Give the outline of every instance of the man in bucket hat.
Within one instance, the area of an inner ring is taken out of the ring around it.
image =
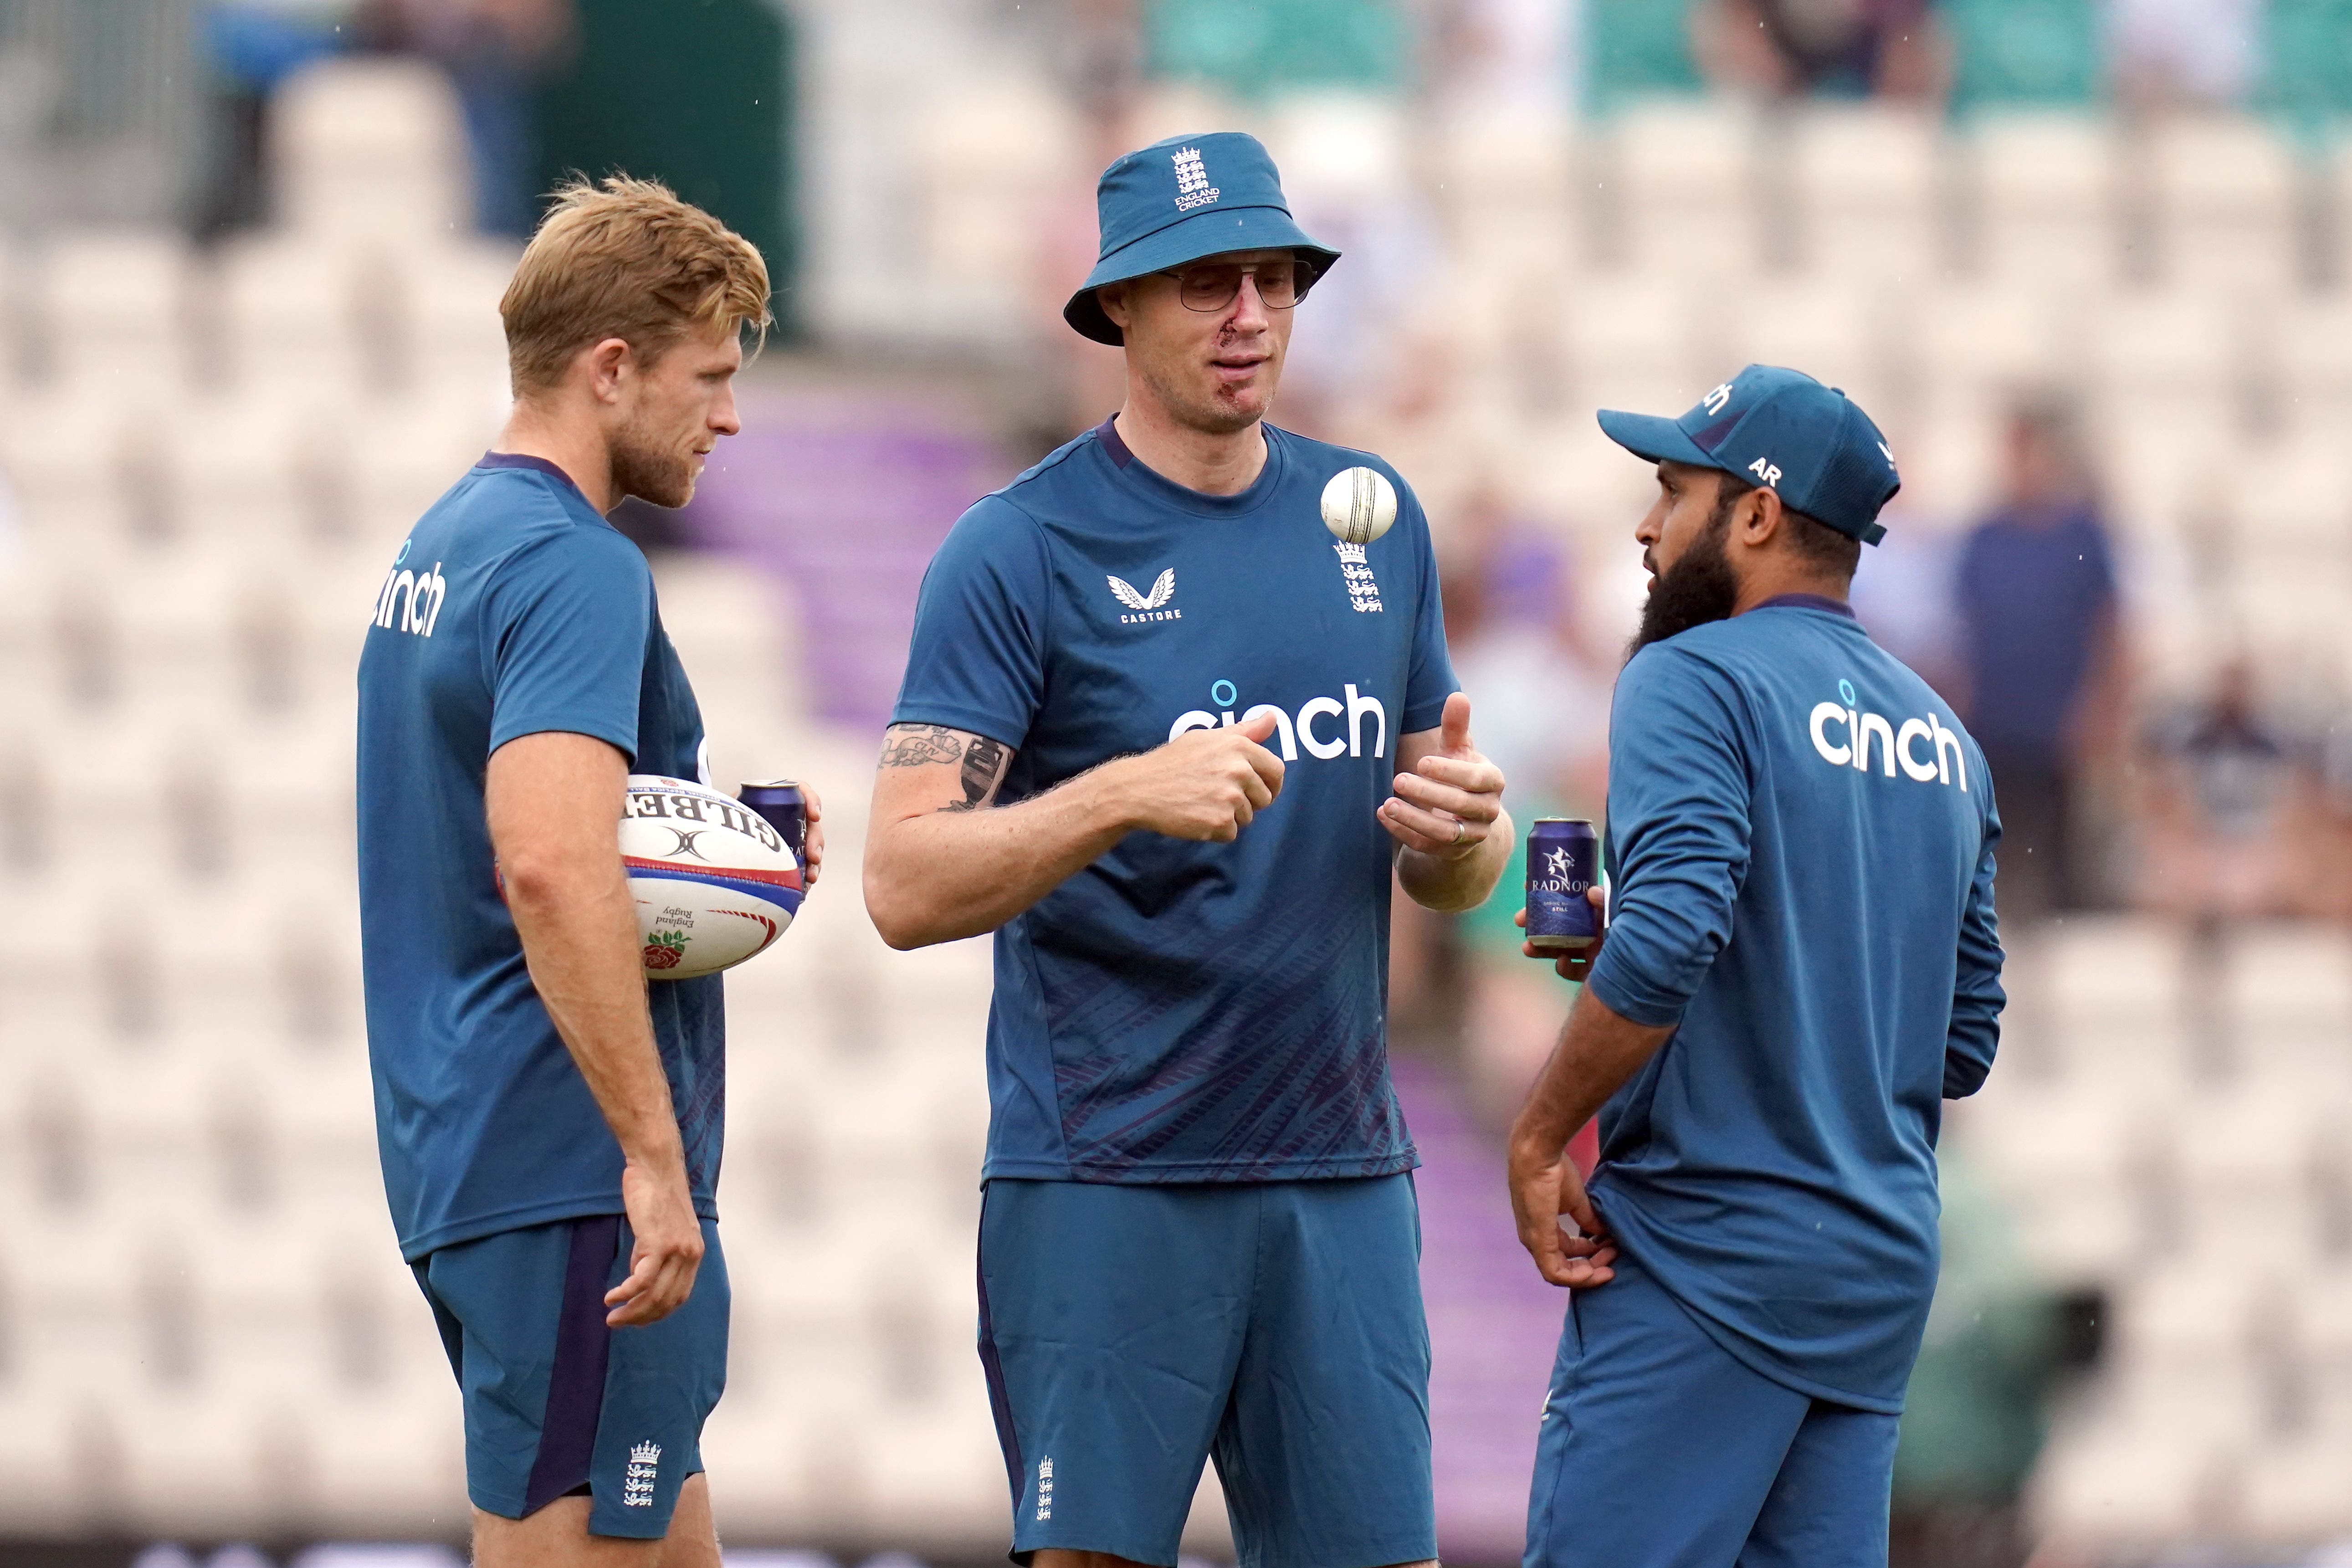
[[[1171,1565],[1205,1458],[1216,1459],[1243,1562],[1272,1568],[1381,1568],[1435,1555],[1412,1150],[1389,1079],[1383,1022],[1391,878],[1431,908],[1462,910],[1487,897],[1512,847],[1499,772],[1474,749],[1446,653],[1426,519],[1388,464],[1265,425],[1300,297],[1339,258],[1294,224],[1266,151],[1245,134],[1179,138],[1120,158],[1100,178],[1101,260],[1064,312],[1076,331],[1124,349],[1129,386],[1121,410],[965,513],[931,563],[877,786],[865,867],[868,908],[886,939],[901,949],[994,931],[997,983],[987,1047],[992,1106],[980,1248],[981,1350],[1013,1495],[1015,1560],[1073,1568],[1085,1557]]]

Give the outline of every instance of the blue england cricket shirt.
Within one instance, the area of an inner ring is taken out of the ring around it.
[[[1282,794],[1229,844],[1198,843],[1138,831],[998,931],[987,1052],[992,1110],[985,1176],[1129,1183],[1248,1182],[1395,1174],[1417,1163],[1387,1071],[1385,1003],[1392,841],[1378,820],[1403,735],[1436,728],[1455,682],[1446,654],[1428,524],[1409,486],[1381,459],[1266,426],[1265,468],[1242,493],[1210,496],[1173,483],[1136,459],[1108,420],[972,507],[954,527],[926,574],[895,723],[940,725],[996,739],[1016,752],[1000,797],[1006,804],[1045,791],[1108,760],[1270,712],[1286,772]],[[1339,544],[1324,526],[1319,496],[1336,473],[1365,465],[1387,476],[1400,498],[1393,528],[1366,546]]]
[[[1612,712],[1609,823],[1613,922],[1589,984],[1598,998],[1628,1019],[1676,1031],[1604,1109],[1592,1196],[1609,1230],[1731,1355],[1788,1387],[1865,1410],[1898,1411],[1937,1278],[1936,1143],[1942,1100],[1975,1092],[1993,1061],[2003,997],[1992,891],[1998,819],[1981,752],[1929,686],[1874,644],[1841,603],[1792,595],[1645,647],[1622,672]]]

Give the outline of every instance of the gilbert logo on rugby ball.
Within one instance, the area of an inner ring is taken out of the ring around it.
[[[680,979],[709,974],[738,964],[765,950],[789,927],[803,898],[803,867],[772,824],[731,797],[697,783],[657,775],[631,774],[620,826],[620,848],[638,915],[643,968],[654,979]]]

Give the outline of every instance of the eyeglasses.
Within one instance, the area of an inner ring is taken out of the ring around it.
[[[1180,298],[1186,308],[1202,313],[1224,310],[1236,300],[1244,276],[1254,278],[1260,300],[1270,310],[1293,309],[1314,283],[1317,273],[1311,265],[1297,258],[1251,263],[1212,263],[1160,272],[1178,282]]]

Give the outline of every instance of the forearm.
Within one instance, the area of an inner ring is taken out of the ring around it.
[[[640,1165],[682,1165],[682,1147],[669,1088],[655,1041],[646,999],[635,906],[616,858],[609,873],[583,871],[509,883],[509,900],[534,987],[628,1161]]]
[[[1395,862],[1400,884],[1415,902],[1433,910],[1450,912],[1476,908],[1491,895],[1512,855],[1516,828],[1507,811],[1501,811],[1474,850],[1455,859],[1408,847],[1400,847]]]
[[[1081,775],[1048,792],[1008,806],[928,811],[878,826],[869,837],[863,878],[869,912],[887,944],[901,951],[992,931],[1017,916],[1115,846],[1133,826],[1113,763]]]
[[[1606,1100],[1638,1071],[1674,1032],[1675,1026],[1650,1026],[1632,1022],[1610,1008],[1587,986],[1578,994],[1555,1048],[1513,1125],[1509,1137],[1514,1148],[1549,1160],[1598,1112]]]

